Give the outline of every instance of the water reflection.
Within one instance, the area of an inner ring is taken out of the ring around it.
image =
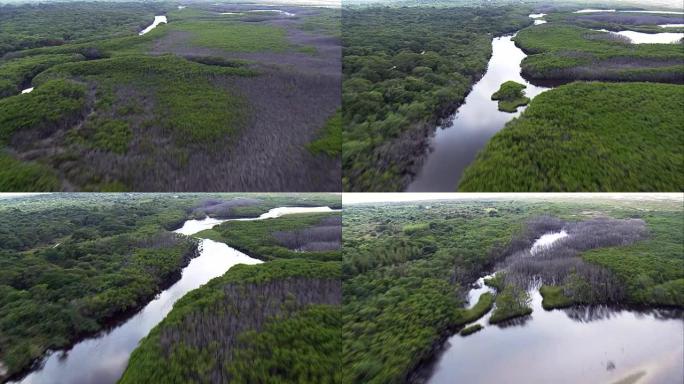
[[[167,17],[165,16],[155,16],[153,23],[139,33],[140,36],[144,35],[149,32],[160,24],[163,23],[167,23]]]
[[[624,310],[617,311],[602,307],[547,311],[541,309],[541,296],[535,291],[532,296],[533,315],[519,322],[512,322],[503,327],[487,326],[481,331],[466,337],[455,335],[449,339],[449,345],[432,365],[428,384],[449,384],[458,382],[478,384],[489,383],[612,383],[636,373],[642,373],[640,383],[679,383],[684,374],[684,364],[681,359],[683,353],[684,323],[680,318],[660,318],[652,313],[643,313]]]
[[[665,32],[663,33],[645,33],[633,31],[622,31],[616,32],[603,29],[598,30],[599,31],[621,36],[628,38],[632,44],[674,44],[679,42],[684,37],[684,33]]]
[[[75,345],[71,350],[52,353],[44,362],[42,368],[30,374],[19,382],[26,384],[59,383],[82,384],[98,384],[115,383],[120,377],[126,366],[131,352],[135,349],[142,338],[171,311],[174,303],[188,292],[199,287],[215,277],[222,275],[231,267],[237,264],[256,264],[262,262],[246,255],[222,243],[204,239],[200,242],[200,256],[191,260],[189,264],[183,271],[181,279],[150,302],[139,312],[124,323],[94,338],[87,339]]]
[[[408,187],[407,192],[422,192],[455,191],[464,169],[474,160],[477,154],[493,135],[503,128],[506,123],[519,115],[525,108],[520,108],[515,114],[498,111],[498,102],[491,100],[492,94],[497,91],[502,83],[511,80],[527,85],[526,96],[533,98],[549,88],[532,85],[522,78],[520,64],[526,56],[514,43],[511,35],[493,39],[492,44],[493,52],[486,74],[473,88],[466,98],[464,103],[453,116],[438,129],[430,140],[431,150],[418,174]]]

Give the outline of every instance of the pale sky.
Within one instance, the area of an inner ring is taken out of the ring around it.
[[[510,199],[541,198],[546,199],[593,198],[604,198],[639,200],[678,200],[684,202],[684,194],[680,193],[344,193],[342,197],[344,205],[351,204],[382,202],[399,202],[422,201],[430,200],[485,199],[503,198]]]

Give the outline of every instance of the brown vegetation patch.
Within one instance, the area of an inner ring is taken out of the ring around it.
[[[221,363],[211,366],[212,382],[231,382],[227,372],[222,368],[229,364],[232,359],[233,350],[239,345],[238,337],[241,333],[253,330],[260,331],[268,320],[277,317],[286,317],[312,304],[341,305],[341,282],[336,279],[289,278],[260,284],[247,284],[243,285],[231,284],[224,286],[222,301],[211,305],[203,310],[190,312],[186,314],[180,323],[164,327],[160,335],[161,349],[168,355],[178,345],[183,345],[200,350],[209,350],[213,352],[215,361]]]
[[[311,227],[293,231],[279,231],[272,234],[279,244],[289,249],[306,252],[315,252],[322,251],[337,250],[341,248],[342,234],[342,216],[332,216],[324,219],[316,225]]]

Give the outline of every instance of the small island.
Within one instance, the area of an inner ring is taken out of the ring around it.
[[[530,102],[529,98],[525,96],[525,91],[526,85],[518,83],[514,81],[507,81],[501,85],[500,89],[492,95],[492,100],[498,100],[498,110],[511,113],[516,112],[518,107],[526,105]]]

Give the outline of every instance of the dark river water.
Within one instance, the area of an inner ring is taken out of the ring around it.
[[[531,99],[550,88],[533,85],[522,78],[520,65],[526,54],[514,45],[511,35],[493,39],[492,43],[493,51],[487,71],[482,79],[476,83],[464,103],[445,123],[437,128],[434,135],[430,139],[430,150],[422,167],[407,188],[406,192],[452,192],[457,190],[458,184],[466,167],[474,161],[478,153],[493,136],[504,127],[506,123],[518,116],[527,107],[520,107],[516,113],[502,112],[498,110],[498,102],[491,100],[492,94],[497,91],[502,83],[511,80],[527,85],[526,95]],[[684,33],[668,33],[648,34],[630,31],[614,32],[628,38],[635,44],[654,43],[674,43],[684,37]],[[531,14],[536,26],[547,22],[543,19],[546,14]]]
[[[513,36],[494,38],[492,42],[493,52],[487,71],[481,80],[476,83],[464,103],[448,121],[437,129],[430,141],[431,150],[418,174],[407,188],[407,192],[451,192],[455,191],[464,170],[475,158],[477,154],[493,135],[503,128],[506,123],[520,114],[524,107],[519,109],[517,113],[506,113],[498,110],[498,102],[491,100],[492,94],[496,92],[502,83],[511,80],[527,85],[526,95],[531,98],[548,89],[532,85],[522,78],[520,64],[526,56],[511,40]]]
[[[85,339],[77,343],[69,350],[51,352],[43,361],[41,367],[32,372],[17,383],[26,384],[107,384],[116,383],[125,369],[131,352],[137,347],[139,341],[171,311],[174,303],[188,292],[197,288],[214,278],[222,275],[233,266],[239,264],[256,264],[261,262],[223,243],[202,238],[200,242],[200,254],[183,269],[181,279],[161,293],[138,312],[121,324],[94,337]],[[260,220],[278,217],[286,214],[312,212],[331,212],[329,207],[282,207],[273,209],[257,218],[243,219],[233,219],[237,221]],[[229,220],[220,220],[208,218],[202,220],[189,220],[175,232],[189,236]]]
[[[614,310],[604,307],[577,307],[572,309],[546,311],[541,307],[542,297],[535,288],[531,293],[533,314],[522,321],[502,327],[488,324],[490,313],[476,322],[486,328],[465,338],[457,334],[449,338],[442,353],[431,366],[425,369],[429,384],[467,383],[471,384],[508,383],[545,384],[549,383],[568,384],[586,383],[597,384],[635,383],[642,384],[670,384],[681,383],[684,376],[684,321],[671,313],[655,312],[648,313],[625,310]],[[490,291],[480,278],[468,296],[468,307],[474,305],[482,293]],[[532,248],[546,246],[563,237],[563,233],[544,235]]]

